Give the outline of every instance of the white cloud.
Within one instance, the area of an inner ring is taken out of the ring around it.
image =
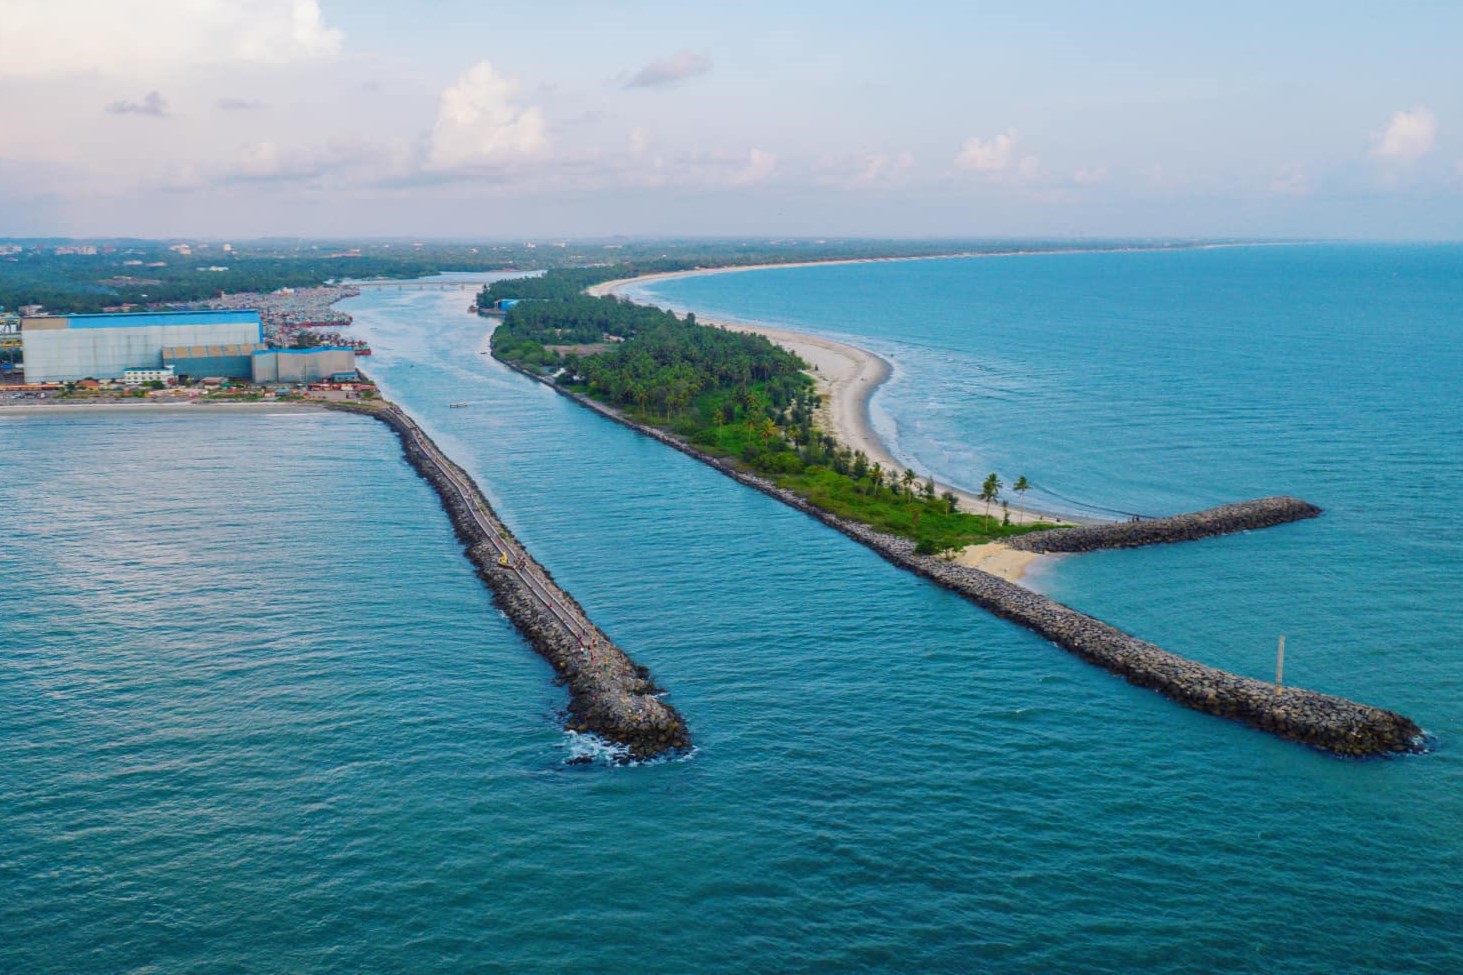
[[[1304,196],[1310,193],[1310,184],[1307,172],[1303,164],[1299,163],[1290,163],[1281,167],[1272,179],[1270,186],[1270,192],[1275,195],[1288,196]]]
[[[1435,143],[1438,129],[1436,117],[1430,109],[1420,106],[1408,111],[1400,111],[1394,114],[1383,132],[1374,134],[1371,155],[1376,158],[1404,163],[1414,162],[1430,151]]]
[[[341,48],[342,33],[326,25],[317,0],[149,0],[135,3],[112,0],[5,0],[3,7],[4,29],[0,31],[0,77],[36,78],[83,73],[135,76],[232,61],[277,63],[335,55]]]
[[[685,50],[671,57],[651,62],[643,67],[625,82],[624,87],[629,88],[664,87],[674,86],[691,78],[709,73],[712,67],[712,62],[709,56]]]
[[[896,154],[880,153],[867,153],[850,156],[826,158],[819,167],[818,184],[844,189],[861,189],[890,186],[901,182],[914,167],[916,158],[908,151],[902,151]]]
[[[752,185],[766,181],[772,175],[777,163],[777,156],[773,153],[757,148],[751,148],[746,166],[732,176],[730,182],[731,186],[745,186]]]
[[[1011,130],[988,141],[973,136],[965,142],[955,160],[956,166],[965,170],[982,173],[998,173],[1007,171],[1013,166],[1015,159],[1015,150],[1018,139],[1016,132]]]
[[[231,174],[237,178],[251,180],[262,180],[277,179],[302,172],[307,168],[297,163],[288,162],[275,143],[266,141],[246,147],[240,152]]]
[[[542,111],[536,106],[521,107],[513,100],[519,86],[513,80],[497,75],[489,62],[483,61],[472,67],[442,93],[438,117],[432,133],[427,163],[429,168],[440,170],[462,169],[502,163],[540,154],[547,148],[546,128]]]
[[[649,147],[649,138],[648,134],[644,128],[638,127],[630,132],[629,143],[629,152],[631,156],[636,157],[643,156]]]
[[[354,133],[337,133],[322,144],[314,146],[284,145],[271,139],[241,146],[230,158],[216,163],[184,163],[164,172],[148,184],[155,188],[173,191],[207,190],[248,183],[288,183],[338,187],[368,185],[409,174],[414,164],[407,146],[403,143],[370,139]]]
[[[1017,149],[1019,138],[1015,130],[1009,130],[989,140],[973,137],[966,140],[956,157],[955,164],[957,168],[980,174],[992,180],[1005,181],[1016,180],[1029,182],[1037,177],[1040,166],[1038,158],[1030,155],[1018,156]]]
[[[1078,168],[1073,175],[1073,181],[1077,184],[1083,186],[1090,186],[1102,183],[1108,179],[1109,173],[1106,167],[1089,167]]]

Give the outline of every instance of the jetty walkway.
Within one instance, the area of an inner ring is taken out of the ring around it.
[[[1424,750],[1424,732],[1412,721],[1396,712],[1301,688],[1287,687],[1222,671],[1172,653],[1028,589],[985,572],[914,552],[915,543],[825,511],[768,479],[708,453],[671,433],[634,421],[619,411],[512,363],[500,360],[523,375],[542,383],[591,410],[703,462],[743,484],[768,495],[824,523],[868,547],[887,560],[955,592],[992,613],[1035,632],[1057,646],[1136,685],[1153,690],[1186,707],[1234,721],[1341,756],[1362,757]],[[1161,519],[1035,532],[1015,539],[1028,551],[1073,552],[1190,540],[1280,524],[1319,515],[1321,509],[1294,498],[1274,497]]]
[[[471,477],[448,458],[424,431],[396,405],[383,402],[378,405],[350,403],[329,404],[329,408],[370,416],[388,425],[397,434],[408,462],[437,492],[477,572],[494,594],[495,602],[566,683],[570,691],[568,729],[593,733],[625,749],[625,758],[639,760],[685,750],[691,743],[683,718],[660,698],[661,690],[650,679],[647,671],[635,663],[592,622],[576,601],[555,582],[499,520]]]

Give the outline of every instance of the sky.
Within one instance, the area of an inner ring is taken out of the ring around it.
[[[1463,2],[1284,2],[952,2],[584,0],[0,0],[0,236],[556,238],[606,236],[1121,237],[1308,237],[1407,240],[1463,240]]]

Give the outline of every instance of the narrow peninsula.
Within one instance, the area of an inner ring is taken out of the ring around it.
[[[1317,516],[1321,509],[1294,498],[1266,498],[1164,519],[1076,526],[1040,514],[992,515],[989,494],[982,514],[961,509],[972,500],[879,454],[845,444],[828,432],[825,402],[804,360],[761,334],[713,326],[607,294],[585,294],[584,289],[633,277],[634,269],[619,267],[569,269],[494,283],[479,295],[477,311],[503,320],[491,338],[494,357],[597,412],[695,458],[865,544],[886,559],[959,594],[995,614],[1030,629],[1074,655],[1189,707],[1343,756],[1368,756],[1420,750],[1424,734],[1412,720],[1390,711],[1330,695],[1235,675],[1171,653],[956,557],[964,552],[996,547],[1007,554],[1087,551],[1182,541],[1276,525]]]

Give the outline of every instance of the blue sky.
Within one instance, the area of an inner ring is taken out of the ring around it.
[[[596,0],[390,3],[299,0],[0,0],[0,233],[253,236],[269,234],[542,237],[624,234],[951,236],[1306,236],[1417,239],[1463,239],[1463,3],[1236,3],[1205,8],[1175,3],[711,3]]]

